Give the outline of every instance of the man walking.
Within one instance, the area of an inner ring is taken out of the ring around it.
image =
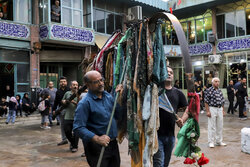
[[[243,82],[239,85],[237,93],[238,97],[237,95],[237,100],[239,104],[239,118],[243,120],[248,118],[247,117],[247,116],[243,114],[243,112],[245,105],[246,101],[245,103],[245,97],[248,97],[247,93],[246,78],[243,78],[242,81]]]
[[[62,104],[66,106],[65,110],[64,108],[65,113],[64,120],[64,130],[67,138],[70,143],[70,150],[72,153],[77,152],[78,148],[78,145],[79,137],[73,134],[73,124],[75,112],[76,107],[77,103],[77,97],[70,101],[68,100],[72,95],[77,93],[78,87],[78,82],[76,81],[72,81],[71,84],[70,89],[71,87],[71,91],[67,91],[62,99]]]
[[[234,114],[234,109],[233,105],[235,92],[233,85],[233,80],[230,80],[229,84],[227,88],[227,94],[229,102],[230,103],[229,106],[227,113],[230,113],[231,110],[231,114]]]
[[[44,90],[40,93],[42,97],[44,94],[49,94],[50,96],[49,103],[50,101],[50,106],[53,108],[54,103],[57,89],[53,87],[55,86],[54,85],[53,81],[49,81],[48,86],[47,88],[43,89]],[[53,125],[52,120],[52,113],[49,114],[49,119],[50,125]],[[58,119],[57,121],[59,121]],[[59,125],[59,122],[58,123]]]
[[[223,116],[225,115],[224,108],[224,103],[225,101],[222,92],[219,88],[219,84],[220,82],[219,78],[216,77],[212,79],[212,86],[206,90],[205,103],[206,111],[208,119],[208,140],[209,146],[210,148],[214,148],[214,144],[221,146],[227,146],[225,145],[227,144],[222,142],[223,138],[222,136],[223,126]]]
[[[117,134],[117,126],[115,119],[119,119],[118,118],[119,113],[116,111],[112,122],[109,135],[105,135],[109,122],[114,102],[114,100],[112,96],[104,90],[104,81],[100,73],[96,71],[88,71],[84,77],[84,81],[88,88],[88,92],[84,98],[79,102],[75,113],[74,122],[74,133],[80,137],[83,140],[85,152],[88,164],[92,167],[96,167],[101,150],[102,146],[106,147],[102,161],[101,166],[110,167],[120,167],[120,157],[118,145],[116,140]],[[116,91],[120,91],[119,87]]]
[[[156,167],[167,167],[169,164],[173,148],[174,148],[175,142],[175,124],[176,122],[179,127],[182,127],[183,123],[188,119],[187,109],[186,110],[183,115],[182,118],[177,118],[174,114],[167,111],[160,107],[159,110],[160,123],[160,127],[158,131],[158,137],[159,149],[157,153],[153,156],[153,166]],[[169,67],[167,67],[168,73],[168,77],[165,82],[165,88],[164,92],[168,98],[168,99],[172,106],[172,107],[176,114],[180,108],[186,108],[188,105],[187,101],[184,94],[178,89],[172,86],[174,76],[173,75],[173,70]]]
[[[61,78],[60,76],[59,84],[60,88],[57,90],[55,99],[53,109],[53,113],[55,113],[55,110],[61,106],[61,101],[64,95],[67,91],[71,91],[70,90],[67,86],[67,81],[66,77],[62,76]],[[64,112],[63,110],[60,114],[60,123],[61,133],[62,141],[57,144],[58,146],[63,145],[68,143],[65,133],[64,128]]]
[[[234,111],[237,112],[237,108],[239,104],[238,99],[238,88],[241,84],[241,78],[238,78],[238,82],[236,83],[235,83],[234,87],[236,98],[236,103],[234,107]]]

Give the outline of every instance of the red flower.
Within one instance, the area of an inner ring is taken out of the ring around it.
[[[204,156],[204,153],[202,153],[202,155],[200,159],[198,161],[198,165],[201,166],[207,164],[209,161],[209,159]]]
[[[187,157],[184,162],[184,164],[192,164],[196,162],[195,159],[191,159]]]

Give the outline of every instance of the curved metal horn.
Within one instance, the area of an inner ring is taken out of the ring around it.
[[[155,14],[153,17],[150,18],[149,23],[150,27],[154,32],[155,27],[155,23],[156,23],[158,19],[165,19],[170,20],[176,32],[177,36],[180,46],[183,58],[184,58],[184,64],[187,81],[187,86],[188,92],[194,92],[194,84],[192,71],[191,58],[189,54],[189,50],[187,40],[181,25],[179,21],[173,14],[165,12]]]

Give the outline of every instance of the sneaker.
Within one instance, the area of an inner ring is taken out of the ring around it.
[[[215,144],[218,146],[227,146],[227,144],[222,142],[218,143]]]
[[[72,148],[71,151],[73,153],[77,152],[79,150],[76,148]]]
[[[51,129],[51,127],[47,126],[45,126],[44,129]]]
[[[62,141],[57,144],[58,146],[68,144],[68,141],[66,140],[64,140]]]
[[[41,125],[40,128],[43,129],[44,129],[44,126]]]
[[[58,121],[56,125],[60,125],[60,123]]]
[[[214,148],[214,143],[209,143],[209,147],[212,148]]]
[[[204,112],[204,110],[201,110],[201,114],[205,113]]]
[[[8,122],[4,122],[7,124],[8,124]]]
[[[84,151],[81,155],[81,157],[86,157],[85,153]]]

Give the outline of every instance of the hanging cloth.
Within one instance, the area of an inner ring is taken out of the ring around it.
[[[119,40],[117,51],[116,61],[114,74],[115,76],[114,84],[114,88],[116,87],[119,81],[120,70],[121,62],[123,51],[122,46],[123,42],[125,42],[130,36],[131,38],[132,32],[131,28],[130,28],[126,31],[125,36],[124,35],[120,41]]]
[[[119,36],[122,33],[119,31],[115,31],[111,36],[106,42],[104,46],[103,46],[101,50],[95,58],[94,61],[93,65],[93,69],[99,71],[101,73],[102,73],[103,65],[103,55],[104,51],[106,51],[113,43]]]
[[[157,131],[160,126],[159,114],[158,89],[158,88],[156,84],[153,84],[152,89],[150,85],[148,85],[145,95],[144,99],[143,108],[143,119],[145,122],[145,130],[144,132],[146,137],[146,143],[143,154],[143,163],[144,167],[152,167],[153,165],[153,156],[158,150],[158,136]]]
[[[154,60],[153,67],[153,71],[152,78],[154,83],[155,83],[159,86],[161,83],[165,81],[168,76],[166,64],[166,58],[164,53],[162,37],[161,25],[159,21],[158,22],[156,26],[155,37],[155,39],[153,48]]]

